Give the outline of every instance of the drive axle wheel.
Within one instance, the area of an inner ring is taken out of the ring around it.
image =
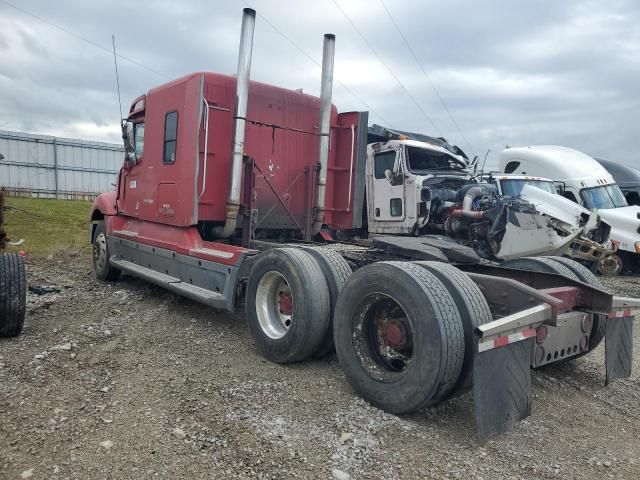
[[[0,253],[0,337],[8,337],[17,336],[22,330],[25,318],[26,296],[26,274],[24,258],[16,253],[4,254]]]
[[[246,314],[249,327],[257,348],[264,357],[276,363],[288,363],[304,360],[313,354],[322,342],[328,328],[330,299],[326,281],[319,265],[310,254],[300,248],[276,248],[261,254],[256,260],[249,277],[246,296],[247,300]]]
[[[338,297],[348,279],[352,273],[352,269],[344,258],[338,253],[323,247],[304,247],[304,250],[313,256],[323,271],[329,292],[330,298],[330,317],[325,337],[317,351],[313,355],[314,358],[321,358],[326,356],[334,351],[334,345],[333,314]]]
[[[108,281],[115,281],[120,277],[121,271],[111,266],[109,261],[110,253],[104,229],[104,223],[100,222],[96,226],[93,239],[93,265],[96,276],[99,280]]]
[[[426,269],[408,262],[379,262],[362,267],[351,276],[339,296],[334,315],[334,337],[337,355],[348,381],[360,396],[375,406],[392,413],[407,413],[430,406],[446,398],[460,377],[465,349],[462,321],[453,299],[441,281]]]
[[[285,278],[278,271],[269,271],[260,280],[257,288],[256,297],[257,315],[260,326],[264,333],[271,338],[275,339],[279,339],[285,336],[292,322],[293,308],[293,300],[290,288]]]
[[[577,276],[580,281],[600,290],[604,290],[604,287],[598,278],[587,268],[583,265],[569,258],[552,256],[548,258],[561,263],[571,270]],[[593,324],[589,341],[589,347],[587,353],[597,347],[605,337],[606,320],[608,316],[604,314],[593,314]]]
[[[445,286],[452,297],[460,313],[464,331],[465,347],[462,371],[457,383],[451,395],[463,393],[472,388],[472,375],[476,342],[475,329],[479,326],[492,321],[493,317],[488,304],[478,285],[462,271],[452,265],[434,261],[418,261],[414,263],[426,269],[435,275]]]

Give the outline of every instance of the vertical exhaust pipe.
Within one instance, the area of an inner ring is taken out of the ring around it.
[[[320,104],[320,132],[319,155],[320,170],[317,181],[317,192],[315,210],[315,216],[312,231],[312,235],[317,235],[320,231],[324,222],[326,189],[329,151],[330,137],[333,77],[335,46],[335,35],[331,34],[324,34],[322,69]]]
[[[251,62],[256,11],[245,7],[243,14],[238,58],[236,92],[236,104],[234,122],[233,143],[231,163],[230,188],[226,208],[225,226],[214,229],[214,234],[219,237],[226,238],[230,237],[235,231],[240,205],[241,186],[244,150],[245,128],[247,109]]]

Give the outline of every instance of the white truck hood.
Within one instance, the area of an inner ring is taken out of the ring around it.
[[[610,209],[600,209],[598,212],[603,220],[610,224],[612,227],[635,232],[638,237],[639,242],[640,240],[640,233],[638,233],[638,229],[640,226],[640,219],[638,219],[638,213],[640,213],[640,206],[632,205],[634,206],[629,206]]]
[[[565,198],[559,195],[548,192],[528,184],[524,186],[521,194],[521,198],[533,204],[538,212],[548,215],[574,227],[579,227],[582,214],[592,215],[590,211],[572,201]],[[604,219],[604,215],[600,216]]]

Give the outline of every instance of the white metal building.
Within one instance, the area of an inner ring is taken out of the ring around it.
[[[122,145],[0,130],[0,186],[5,186],[11,194],[49,198],[68,198],[89,199],[104,191],[111,190],[116,182],[118,172],[124,158],[124,150]]]

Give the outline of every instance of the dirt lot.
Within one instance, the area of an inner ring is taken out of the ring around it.
[[[431,411],[402,417],[385,414],[356,397],[346,382],[335,358],[287,366],[267,363],[255,351],[241,311],[234,315],[222,314],[129,277],[110,285],[95,280],[86,253],[75,257],[29,260],[29,280],[31,285],[56,285],[62,292],[38,296],[30,294],[25,330],[19,338],[0,340],[0,478],[271,478],[345,478],[336,468],[355,479],[436,478],[640,478],[640,365],[636,354],[634,376],[604,388],[603,348],[570,364],[533,373],[534,414],[511,432],[481,445],[476,442],[471,398],[467,394]],[[607,286],[618,294],[640,295],[640,278],[608,281]],[[636,348],[640,343],[640,334],[636,328]]]

